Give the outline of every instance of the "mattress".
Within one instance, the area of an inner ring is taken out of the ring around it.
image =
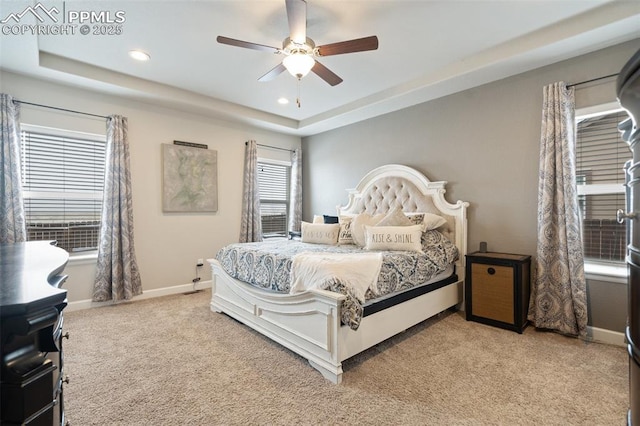
[[[436,229],[423,233],[422,244],[423,253],[403,251],[382,251],[382,263],[375,293],[371,288],[366,292],[364,304],[357,300],[340,281],[339,277],[327,281],[321,288],[345,294],[346,298],[341,309],[342,322],[353,329],[357,329],[364,314],[364,305],[375,299],[383,298],[429,282],[439,275],[439,279],[446,278],[452,274],[452,269],[446,272],[458,258],[458,249]],[[363,249],[354,245],[334,245],[312,244],[294,240],[270,239],[262,242],[232,244],[223,248],[215,256],[227,274],[236,279],[267,291],[288,293],[290,288],[290,278],[292,259],[298,253],[313,252],[343,253],[346,257],[350,253],[362,253]]]

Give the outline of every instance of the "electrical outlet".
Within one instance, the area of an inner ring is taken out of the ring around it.
[[[200,258],[198,259],[197,260],[197,265],[198,267],[203,266],[204,262],[203,264],[203,260],[204,259]]]

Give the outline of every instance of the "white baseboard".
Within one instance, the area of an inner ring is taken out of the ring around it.
[[[624,347],[628,346],[625,341],[625,334],[620,332],[588,326],[587,329],[587,336],[585,340],[596,342],[609,344]]]
[[[185,293],[195,290],[200,290],[210,288],[212,284],[211,280],[206,281],[200,281],[194,287],[194,284],[186,284],[175,286],[149,290],[144,291],[141,295],[133,297],[129,302],[176,294]],[[64,312],[67,312],[105,306],[116,304],[112,301],[100,302],[94,302],[90,299],[77,301],[69,302]]]

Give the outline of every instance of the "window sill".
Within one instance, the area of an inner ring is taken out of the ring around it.
[[[585,278],[589,280],[595,280],[608,282],[622,284],[627,284],[628,280],[628,273],[626,265],[615,265],[589,262],[585,262],[584,268],[585,274]]]

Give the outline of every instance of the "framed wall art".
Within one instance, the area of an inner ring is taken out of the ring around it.
[[[216,212],[218,208],[217,177],[217,151],[189,146],[162,144],[162,196],[163,212]]]

